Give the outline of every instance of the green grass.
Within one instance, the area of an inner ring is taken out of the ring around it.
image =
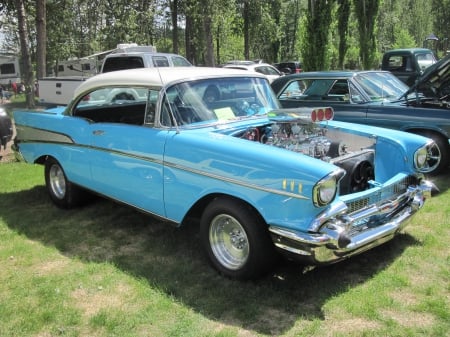
[[[306,272],[297,263],[281,262],[272,274],[256,282],[240,282],[224,279],[211,269],[201,251],[195,226],[178,229],[128,208],[103,199],[97,199],[84,208],[66,211],[54,207],[46,194],[42,167],[13,162],[0,164],[0,336],[291,336],[447,336],[450,329],[450,276],[449,237],[450,211],[449,198],[450,174],[440,177],[436,182],[442,192],[431,199],[399,237],[373,250],[340,263]]]

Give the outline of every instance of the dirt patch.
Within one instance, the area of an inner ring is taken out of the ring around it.
[[[0,163],[6,163],[15,161],[15,157],[13,152],[11,148],[11,146],[13,142],[11,141],[6,144],[6,148],[4,150],[3,146],[0,151]]]
[[[11,149],[12,141],[10,142],[8,142],[5,149],[2,148],[0,151],[0,163],[6,163],[15,161],[15,157],[13,152]]]

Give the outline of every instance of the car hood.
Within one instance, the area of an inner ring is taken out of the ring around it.
[[[412,86],[405,93],[402,97],[406,97],[410,94],[414,92],[418,92],[422,93],[427,97],[431,97],[441,99],[445,96],[450,94],[450,55],[448,55],[436,63],[428,67],[424,72],[419,78],[417,82]]]

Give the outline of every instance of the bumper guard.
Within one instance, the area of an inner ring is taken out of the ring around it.
[[[309,233],[273,226],[269,227],[273,242],[278,249],[295,259],[314,265],[332,263],[363,252],[390,240],[402,229],[406,226],[413,215],[424,205],[425,199],[429,198],[434,185],[430,182],[422,180],[420,185],[408,187],[405,192],[393,198],[348,214],[346,206],[343,202],[334,208],[335,212],[327,212],[325,219],[323,215],[319,216],[321,225],[317,232]]]

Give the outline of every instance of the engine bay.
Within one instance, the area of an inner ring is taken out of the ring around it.
[[[235,136],[246,140],[259,142],[267,145],[274,146],[299,153],[331,163],[345,170],[346,174],[340,182],[340,194],[343,195],[356,192],[363,191],[370,188],[370,181],[375,179],[375,170],[374,166],[375,156],[375,139],[347,133],[334,129],[322,127],[318,124],[296,119],[298,120],[281,121],[277,121],[271,124],[257,127],[251,127],[242,132],[235,134]]]

